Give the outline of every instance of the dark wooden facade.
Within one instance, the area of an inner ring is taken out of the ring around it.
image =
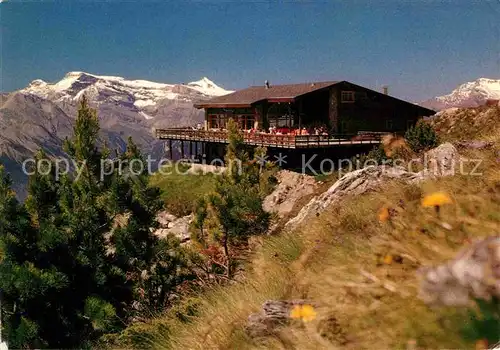
[[[403,132],[410,126],[416,123],[419,118],[434,114],[434,111],[352,83],[343,82],[312,83],[308,86],[296,90],[300,91],[294,94],[293,88],[289,96],[280,89],[274,97],[272,91],[277,87],[272,86],[268,88],[262,87],[263,94],[260,99],[258,93],[251,97],[255,100],[247,99],[244,90],[203,103],[196,106],[205,109],[206,122],[205,126],[206,130],[215,129],[224,129],[226,121],[230,118],[235,119],[240,125],[241,129],[247,130],[251,129],[268,131],[269,127],[312,128],[320,125],[326,127],[329,134],[355,134],[361,131],[388,132],[396,133]]]
[[[387,133],[402,133],[424,116],[434,115],[434,111],[346,81],[331,81],[299,84],[268,86],[255,86],[197,104],[194,107],[205,109],[205,125],[203,130],[190,128],[156,130],[156,137],[168,141],[167,148],[173,158],[172,148],[178,147],[182,158],[188,154],[196,157],[205,156],[209,159],[223,157],[227,140],[226,123],[230,118],[236,121],[244,133],[244,142],[248,147],[265,146],[271,154],[286,152],[291,158],[299,159],[305,154],[319,153],[326,157],[335,158],[349,157],[369,150],[380,141],[381,136]]]

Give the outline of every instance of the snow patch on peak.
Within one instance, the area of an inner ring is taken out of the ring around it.
[[[203,77],[203,78],[197,81],[192,82],[188,83],[188,85],[193,86],[198,86],[206,88],[213,88],[218,86],[212,81],[206,77]]]
[[[234,91],[225,90],[217,85],[207,77],[203,77],[202,79],[188,83],[187,86],[188,86],[198,91],[207,95],[218,96],[220,96],[228,94]]]
[[[40,79],[35,79],[37,80],[33,80],[29,85],[30,86],[43,86],[48,84],[44,81]]]
[[[500,79],[494,79],[482,77],[474,81],[465,83],[460,85],[449,94],[433,98],[422,103],[423,106],[439,110],[455,107],[477,107],[486,103],[487,99],[500,99]]]

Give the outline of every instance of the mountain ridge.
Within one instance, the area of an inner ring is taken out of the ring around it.
[[[500,79],[486,78],[482,77],[472,81],[461,84],[455,89],[448,94],[431,98],[419,104],[430,109],[441,110],[451,108],[460,108],[477,107],[486,103],[487,99],[500,99]]]
[[[15,191],[22,192],[27,178],[22,174],[21,165],[24,160],[32,157],[34,152],[42,148],[50,155],[55,157],[64,156],[62,145],[64,138],[70,136],[77,113],[78,103],[83,94],[87,97],[90,106],[97,109],[101,130],[100,138],[113,149],[124,150],[129,135],[140,145],[144,153],[158,159],[163,156],[163,143],[154,137],[152,129],[195,125],[203,121],[203,112],[194,108],[193,103],[232,92],[219,86],[207,77],[185,84],[158,83],[146,80],[130,80],[122,77],[101,75],[78,71],[68,72],[61,80],[51,83],[37,78],[24,88],[10,93],[2,93],[0,105],[0,157],[8,172],[16,175]]]

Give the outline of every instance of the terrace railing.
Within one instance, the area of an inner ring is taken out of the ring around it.
[[[262,133],[243,133],[244,143],[252,145],[285,148],[305,148],[326,147],[338,145],[363,144],[378,144],[385,133],[367,132],[361,132],[357,134],[314,135],[285,135]],[[159,139],[184,140],[223,143],[228,143],[228,135],[227,131],[194,130],[190,129],[173,128],[171,129],[155,129],[155,135]]]

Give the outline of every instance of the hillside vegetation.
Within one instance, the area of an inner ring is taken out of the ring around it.
[[[129,327],[124,336],[130,346],[162,348],[217,349],[284,348],[288,349],[349,348],[455,348],[486,347],[485,333],[473,321],[470,308],[429,307],[419,297],[419,271],[422,267],[438,265],[454,257],[458,251],[478,238],[500,234],[500,170],[498,166],[499,133],[492,132],[498,124],[498,109],[493,109],[489,118],[490,126],[469,131],[467,135],[459,134],[459,139],[486,139],[490,143],[487,149],[462,151],[461,157],[483,160],[477,175],[460,174],[409,184],[396,180],[385,183],[377,190],[358,197],[349,196],[309,219],[294,230],[256,240],[252,256],[246,267],[245,278],[237,282],[206,288],[202,294],[193,295],[161,317]],[[292,312],[289,319],[278,327],[265,327],[256,333],[249,330],[248,317],[260,311],[264,302],[273,300],[305,300],[307,306]],[[445,197],[439,211],[426,205],[423,198]],[[443,130],[446,121],[437,120],[432,123],[441,126],[440,138],[455,141],[454,134]],[[468,110],[458,112],[457,116],[472,113]],[[472,170],[472,163],[465,166],[466,171]]]
[[[183,216],[188,215],[193,211],[195,206],[199,199],[214,189],[215,185],[215,177],[217,176],[210,172],[203,173],[201,172],[194,173],[189,171],[190,165],[184,164],[175,167],[169,166],[162,169],[162,173],[157,173],[150,178],[150,186],[157,187],[161,190],[161,198],[164,202],[164,208],[169,212],[177,216]]]
[[[500,133],[500,106],[483,106],[475,108],[452,109],[443,111],[433,118],[430,122],[444,140],[486,139],[493,138]]]

